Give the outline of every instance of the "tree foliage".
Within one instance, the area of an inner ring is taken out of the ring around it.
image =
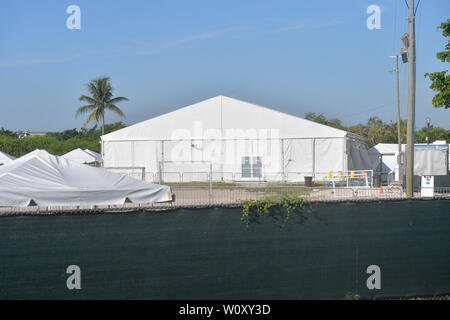
[[[322,114],[317,114],[313,112],[310,112],[305,114],[305,119],[312,121],[329,126],[339,129],[344,130],[346,130],[346,127],[342,125],[342,124],[341,120],[336,118],[328,119]]]
[[[450,141],[450,130],[447,130],[443,128],[432,126],[430,126],[429,131],[430,142],[432,142],[438,140],[443,140],[447,142],[448,144]],[[417,131],[416,130],[415,142],[418,143],[427,143],[427,127],[424,127]]]
[[[427,73],[423,76],[430,78],[431,82],[430,88],[438,93],[432,98],[432,103],[435,108],[439,108],[443,107],[446,109],[450,108],[450,74],[447,74],[448,70],[443,71],[431,73]],[[444,62],[450,62],[450,40],[448,40],[444,51],[437,53],[437,57],[440,61]],[[450,19],[447,19],[447,21],[442,23],[438,28],[438,32],[441,28],[443,37],[450,37]]]
[[[322,114],[318,115],[314,113],[307,113],[305,117],[306,118],[313,121],[357,134],[363,137],[367,140],[367,144],[369,148],[380,143],[398,143],[398,139],[397,122],[384,122],[377,116],[370,117],[366,124],[359,124],[345,127],[339,119],[328,119]],[[430,126],[430,141],[443,140],[450,142],[450,130],[438,127]],[[427,128],[426,126],[417,131],[416,130],[415,143],[426,143],[427,132]],[[407,121],[402,119],[400,120],[401,132],[401,143],[406,143],[407,125]]]
[[[89,149],[98,152],[101,150],[100,143],[101,130],[95,127],[89,130],[84,129],[78,130],[76,129],[66,130],[62,132],[53,132],[43,136],[31,136],[20,139],[17,135],[8,130],[0,129],[0,150],[16,157],[19,157],[37,149],[43,149],[55,155],[62,155],[76,148]],[[121,122],[117,122],[117,123],[105,125],[105,133],[113,132],[126,126]]]

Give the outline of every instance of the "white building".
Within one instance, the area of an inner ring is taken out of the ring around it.
[[[333,172],[363,169],[370,169],[370,162],[363,138],[357,135],[254,104],[225,96],[219,96],[176,110],[105,135],[101,137],[103,161],[105,167],[144,167],[147,180],[170,182],[206,181],[211,177],[213,181],[282,181],[303,182],[305,176],[313,176],[317,179],[326,176],[329,171]]]

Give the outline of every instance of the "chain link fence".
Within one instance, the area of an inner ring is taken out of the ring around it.
[[[261,185],[248,183],[241,185],[223,185],[217,184],[200,186],[188,185],[171,186],[173,197],[173,202],[139,204],[127,203],[121,205],[83,206],[76,206],[66,207],[62,206],[46,207],[33,206],[25,207],[0,207],[0,216],[23,215],[46,215],[70,213],[87,213],[91,214],[109,212],[132,212],[140,210],[164,210],[176,208],[209,207],[240,207],[247,201],[254,201],[267,199],[276,200],[281,200],[285,197],[314,202],[367,201],[400,200],[409,199],[401,188],[379,187],[381,188],[365,187],[320,187]],[[435,189],[434,199],[450,199],[450,187],[440,187]],[[414,199],[421,199],[420,189],[414,192]]]

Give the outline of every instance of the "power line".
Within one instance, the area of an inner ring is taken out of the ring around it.
[[[415,9],[414,14],[415,16],[416,14],[416,13],[420,4],[421,0],[418,0],[418,3]]]

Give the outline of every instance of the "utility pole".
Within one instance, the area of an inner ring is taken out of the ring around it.
[[[408,109],[407,132],[406,168],[406,193],[408,197],[413,197],[414,193],[413,192],[414,162],[415,126],[415,96],[416,74],[416,65],[415,42],[415,12],[414,0],[409,0],[409,15],[408,19],[409,29],[409,48],[408,71]]]
[[[398,148],[398,156],[400,160],[401,156],[402,149],[401,134],[401,129],[400,110],[400,106],[399,85],[399,69],[398,60],[399,56],[397,55],[395,56],[391,56],[388,58],[395,58],[396,60],[396,66],[394,71],[396,72],[396,86],[397,114],[397,118]],[[398,163],[399,169],[399,181],[402,181],[402,174],[400,166],[400,163]]]

